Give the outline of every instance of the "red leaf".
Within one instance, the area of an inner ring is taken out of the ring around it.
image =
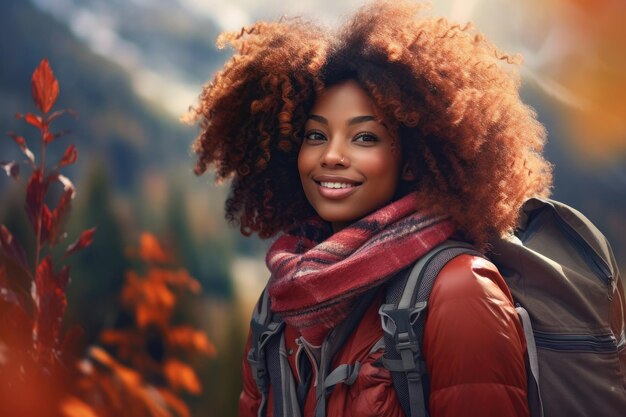
[[[31,164],[34,164],[35,160],[34,155],[31,150],[27,147],[26,141],[23,136],[18,136],[18,135],[12,132],[8,132],[7,135],[11,137],[17,143],[21,150],[24,155],[30,160]]]
[[[5,265],[0,265],[0,317],[6,318],[2,309],[6,309],[7,307],[19,310],[25,315],[26,315],[24,307],[27,303],[23,295],[11,289],[11,286],[9,282],[10,277],[8,275]],[[1,330],[0,331],[0,335],[6,335]],[[0,327],[2,327],[1,323]]]
[[[43,134],[43,142],[47,144],[53,141],[57,136],[46,130]]]
[[[75,325],[65,332],[61,346],[61,352],[64,363],[68,366],[76,362],[83,352],[85,343],[85,333],[82,327]]]
[[[74,198],[75,192],[75,188],[73,184],[70,179],[60,174],[56,174],[53,179],[55,179],[59,181],[64,187],[64,191],[72,190],[72,194],[71,197]]]
[[[18,265],[27,270],[26,258],[24,249],[21,246],[14,238],[8,229],[4,225],[0,225],[0,247],[8,258],[13,262]]]
[[[93,240],[93,237],[95,233],[96,229],[95,227],[89,229],[82,232],[81,235],[77,241],[70,245],[68,247],[65,254],[67,256],[77,251],[85,248],[92,244]]]
[[[32,321],[24,308],[24,299],[9,288],[7,272],[4,266],[0,266],[0,317],[3,317],[0,321],[0,335],[2,335],[4,344],[9,347],[15,352],[20,350],[24,351],[29,348],[32,343],[31,337],[32,333]],[[1,365],[6,366],[6,362]]]
[[[15,292],[8,288],[8,280],[6,272],[6,269],[4,265],[0,265],[0,302],[3,302],[11,304],[19,304],[19,299],[15,293]]]
[[[75,163],[77,159],[77,151],[75,147],[76,146],[72,144],[67,147],[67,148],[60,162],[60,167],[66,166]]]
[[[41,116],[36,115],[32,113],[26,113],[28,114],[24,115],[24,120],[28,123],[38,128],[38,129],[42,129],[46,126]]]
[[[47,59],[43,59],[33,74],[32,79],[32,92],[35,103],[40,110],[44,113],[48,113],[54,104],[59,92],[59,85],[51,69]]]
[[[52,230],[52,214],[48,206],[44,204],[42,208],[41,215],[41,232],[40,237],[41,243],[47,242],[50,237]]]
[[[45,288],[48,283],[52,281],[52,262],[50,256],[46,256],[39,264],[36,269],[35,282],[35,286],[36,290],[34,294],[34,299],[36,308],[40,309],[41,305],[41,295],[45,295]]]
[[[59,344],[59,337],[62,324],[62,319],[67,306],[67,301],[65,292],[65,288],[69,274],[69,269],[65,268],[57,274],[53,272],[51,256],[46,256],[37,267],[35,279],[36,289],[35,303],[37,311],[35,324],[33,329],[33,333],[36,344],[36,350],[39,356],[41,365],[45,368],[51,369],[56,365],[57,357],[55,353]]]
[[[37,236],[39,234],[40,224],[38,221],[41,214],[43,203],[47,190],[48,183],[43,180],[42,171],[36,168],[33,172],[29,180],[26,191],[26,211]]]
[[[60,288],[64,291],[65,291],[69,282],[70,276],[70,266],[65,265],[55,276],[56,280]]]
[[[18,145],[21,149],[24,149],[26,146],[26,142],[24,138],[24,137],[18,135],[12,132],[7,132],[7,135],[13,139]]]
[[[62,115],[66,113],[68,113],[74,117],[76,118],[77,114],[74,110],[70,109],[64,109],[62,110],[56,111],[51,114],[48,118],[47,120],[48,124],[52,123],[53,121]]]
[[[63,232],[68,215],[71,208],[71,201],[75,193],[73,187],[67,187],[63,193],[57,206],[54,210],[52,216],[51,243],[55,245],[60,236]]]
[[[70,130],[65,130],[61,132],[54,133],[54,134],[47,130],[47,126],[46,129],[43,133],[43,137],[44,143],[48,144],[54,140],[71,132]]]
[[[0,163],[0,167],[5,171],[7,175],[14,178],[18,178],[19,177],[20,167],[18,163],[14,161],[9,162],[5,163]]]

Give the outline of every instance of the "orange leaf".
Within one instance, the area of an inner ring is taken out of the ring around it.
[[[57,79],[55,78],[47,59],[43,59],[33,74],[31,83],[32,87],[32,94],[36,105],[44,114],[49,112],[57,98],[59,91],[59,85]]]
[[[180,361],[173,359],[167,361],[164,367],[165,375],[172,388],[177,391],[183,389],[193,394],[200,394],[202,389],[195,371],[188,365]]]
[[[86,403],[75,397],[70,397],[62,402],[60,407],[61,409],[61,415],[64,417],[98,417],[98,415],[92,407]]]
[[[141,258],[145,261],[166,262],[170,261],[170,257],[163,248],[157,238],[153,234],[145,232],[141,234],[140,239],[140,247],[139,254]]]
[[[191,415],[189,409],[184,401],[180,398],[169,391],[170,390],[159,389],[158,391],[161,396],[168,406],[171,409],[175,411],[175,415],[182,417],[190,417]]]
[[[217,352],[215,346],[211,342],[205,332],[193,328],[189,326],[179,326],[171,328],[170,329],[167,334],[170,345],[192,352],[200,353],[209,356],[215,356]]]

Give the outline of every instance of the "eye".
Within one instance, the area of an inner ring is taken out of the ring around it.
[[[322,133],[318,131],[310,131],[306,133],[305,132],[304,138],[307,142],[311,143],[315,143],[322,142],[326,140],[326,138],[323,133]]]
[[[371,133],[367,132],[364,132],[359,134],[354,138],[354,142],[365,143],[374,143],[379,141],[378,137],[375,135]]]

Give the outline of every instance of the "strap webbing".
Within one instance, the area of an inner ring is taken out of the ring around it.
[[[515,308],[521,321],[526,341],[528,357],[528,367],[527,371],[531,374],[528,377],[528,399],[531,417],[543,417],[543,406],[539,386],[539,371],[538,356],[530,317],[527,311],[518,304]]]
[[[428,300],[435,280],[444,266],[455,257],[465,253],[480,254],[470,245],[463,242],[447,241],[432,250],[418,260],[405,278],[393,280],[388,288],[385,303],[379,311],[384,331],[386,349],[383,361],[384,366],[392,372],[392,378],[402,408],[409,417],[428,417],[428,374],[421,350],[423,339],[425,316]]]
[[[324,387],[327,389],[331,387],[340,383],[343,383],[347,385],[351,385],[355,382],[361,367],[361,363],[357,361],[353,364],[342,364],[337,367],[325,378],[324,383]]]
[[[336,327],[329,332],[322,345],[320,365],[318,371],[316,389],[316,400],[315,417],[326,417],[326,408],[327,398],[334,385],[325,388],[325,380],[331,373],[330,368],[335,355],[346,341],[362,318],[365,312],[370,305],[379,289],[373,288],[364,294],[347,318]]]

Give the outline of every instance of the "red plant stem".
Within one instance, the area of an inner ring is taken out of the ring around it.
[[[40,255],[42,249],[41,240],[42,216],[45,198],[45,193],[46,187],[41,187],[39,192],[43,193],[40,200],[42,203],[36,218],[37,226],[36,247],[34,271],[34,279],[33,284],[35,287],[34,295],[38,298],[37,289],[37,284],[36,280],[37,274],[37,270],[39,265]],[[39,360],[40,346],[39,347],[40,342],[38,337],[38,333],[40,310],[40,300],[37,299],[34,307],[33,334],[35,345],[34,354],[36,362]],[[45,135],[45,131],[41,131],[40,167],[42,178],[45,182],[45,170],[46,144],[44,139]],[[47,124],[47,119],[43,122]]]

